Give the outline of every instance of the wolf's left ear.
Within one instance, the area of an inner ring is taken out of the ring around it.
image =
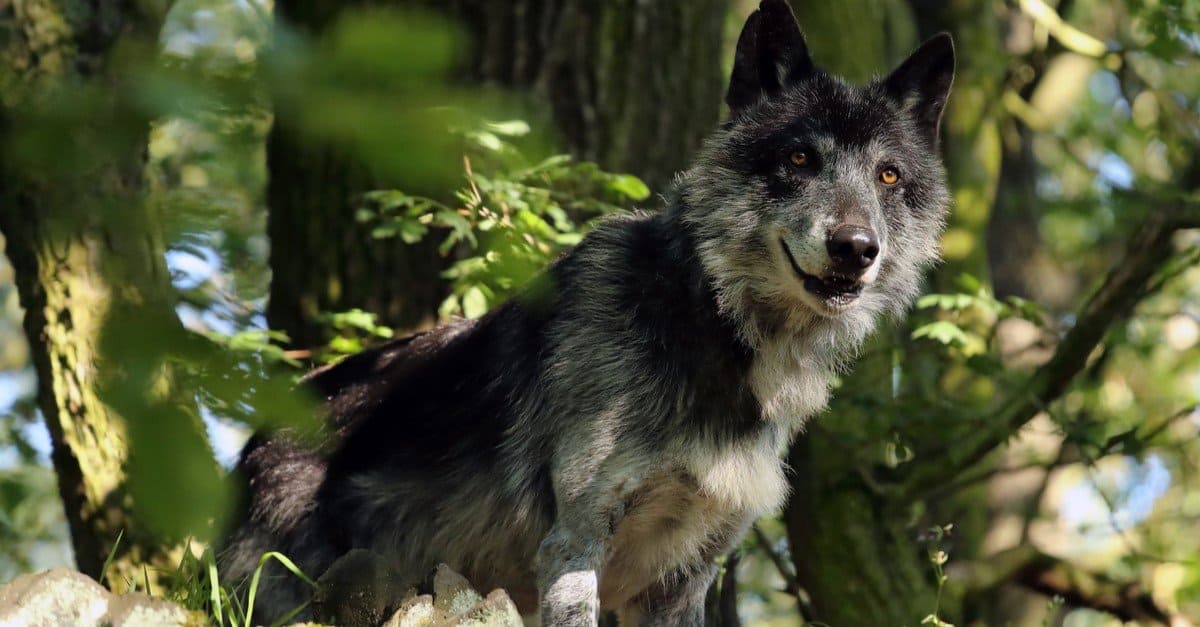
[[[912,114],[933,146],[937,145],[940,122],[953,80],[955,68],[955,53],[952,37],[943,31],[925,42],[907,59],[884,80],[886,92]]]
[[[737,43],[734,65],[726,98],[732,116],[736,117],[741,111],[764,98],[776,95],[786,86],[802,79],[811,73],[814,67],[798,24],[786,0],[762,0],[760,6],[748,17]]]

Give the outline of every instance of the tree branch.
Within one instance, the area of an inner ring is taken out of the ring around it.
[[[1066,391],[1077,374],[1085,368],[1091,355],[1112,326],[1129,316],[1138,302],[1148,295],[1156,273],[1173,258],[1172,237],[1184,222],[1169,212],[1151,212],[1149,218],[1130,239],[1124,259],[1110,271],[1103,283],[1077,314],[1076,323],[1063,337],[1051,359],[1035,371],[1018,394],[1005,400],[983,424],[992,426],[971,434],[936,455],[944,463],[912,465],[904,484],[904,493],[911,495],[923,494],[974,465],[1020,430],[1025,424]]]
[[[756,522],[752,527],[752,531],[758,544],[770,560],[785,583],[786,591],[796,598],[799,614],[806,622],[815,620],[815,610],[812,606],[807,593],[803,588],[796,575],[787,563],[786,559],[774,550],[769,539]]]
[[[1177,228],[1200,228],[1200,199],[1192,198],[1184,198],[1167,208],[1168,220]]]
[[[1123,621],[1138,621],[1165,625],[1172,624],[1172,616],[1165,610],[1157,605],[1149,593],[1137,582],[1118,582],[1080,569],[1066,562],[1051,559],[1037,559],[1031,566],[1017,573],[1015,581],[1023,586],[1048,596],[1061,596],[1069,606],[1089,608],[1106,612]]]
[[[1013,582],[1047,596],[1061,596],[1068,605],[1104,611],[1124,621],[1135,620],[1169,624],[1172,617],[1167,611],[1157,605],[1151,596],[1136,582],[1119,582],[1084,570],[1041,551],[1028,542],[977,561],[953,563],[947,568],[952,583],[970,592],[984,592],[1006,583]]]
[[[736,571],[741,558],[739,553],[736,549],[727,556],[724,572],[721,581],[721,587],[718,601],[721,620],[721,627],[740,627],[741,623],[737,610],[737,578]]]
[[[974,592],[988,591],[1013,580],[1021,573],[1028,570],[1034,570],[1051,567],[1055,562],[1054,558],[1043,553],[1032,544],[1024,543],[1010,549],[1003,550],[982,560],[966,561],[951,561],[946,568],[950,583],[962,589]]]

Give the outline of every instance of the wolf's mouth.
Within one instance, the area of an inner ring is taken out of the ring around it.
[[[839,275],[830,275],[823,277],[818,277],[807,273],[802,270],[796,261],[785,241],[781,238],[780,242],[793,270],[801,280],[807,291],[835,305],[845,305],[857,298],[863,290],[863,283],[856,278]]]

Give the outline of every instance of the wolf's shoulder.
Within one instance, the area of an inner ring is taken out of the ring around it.
[[[613,280],[627,280],[627,272],[651,277],[681,270],[691,271],[693,252],[682,226],[666,212],[660,213],[635,213],[609,217],[599,223],[573,249],[566,253],[557,265],[569,270],[597,275],[593,279],[606,276]]]

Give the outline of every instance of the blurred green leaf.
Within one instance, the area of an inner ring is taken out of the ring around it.
[[[915,339],[927,338],[946,345],[961,345],[967,343],[967,337],[962,328],[948,321],[936,321],[919,327],[912,332],[912,338]]]

